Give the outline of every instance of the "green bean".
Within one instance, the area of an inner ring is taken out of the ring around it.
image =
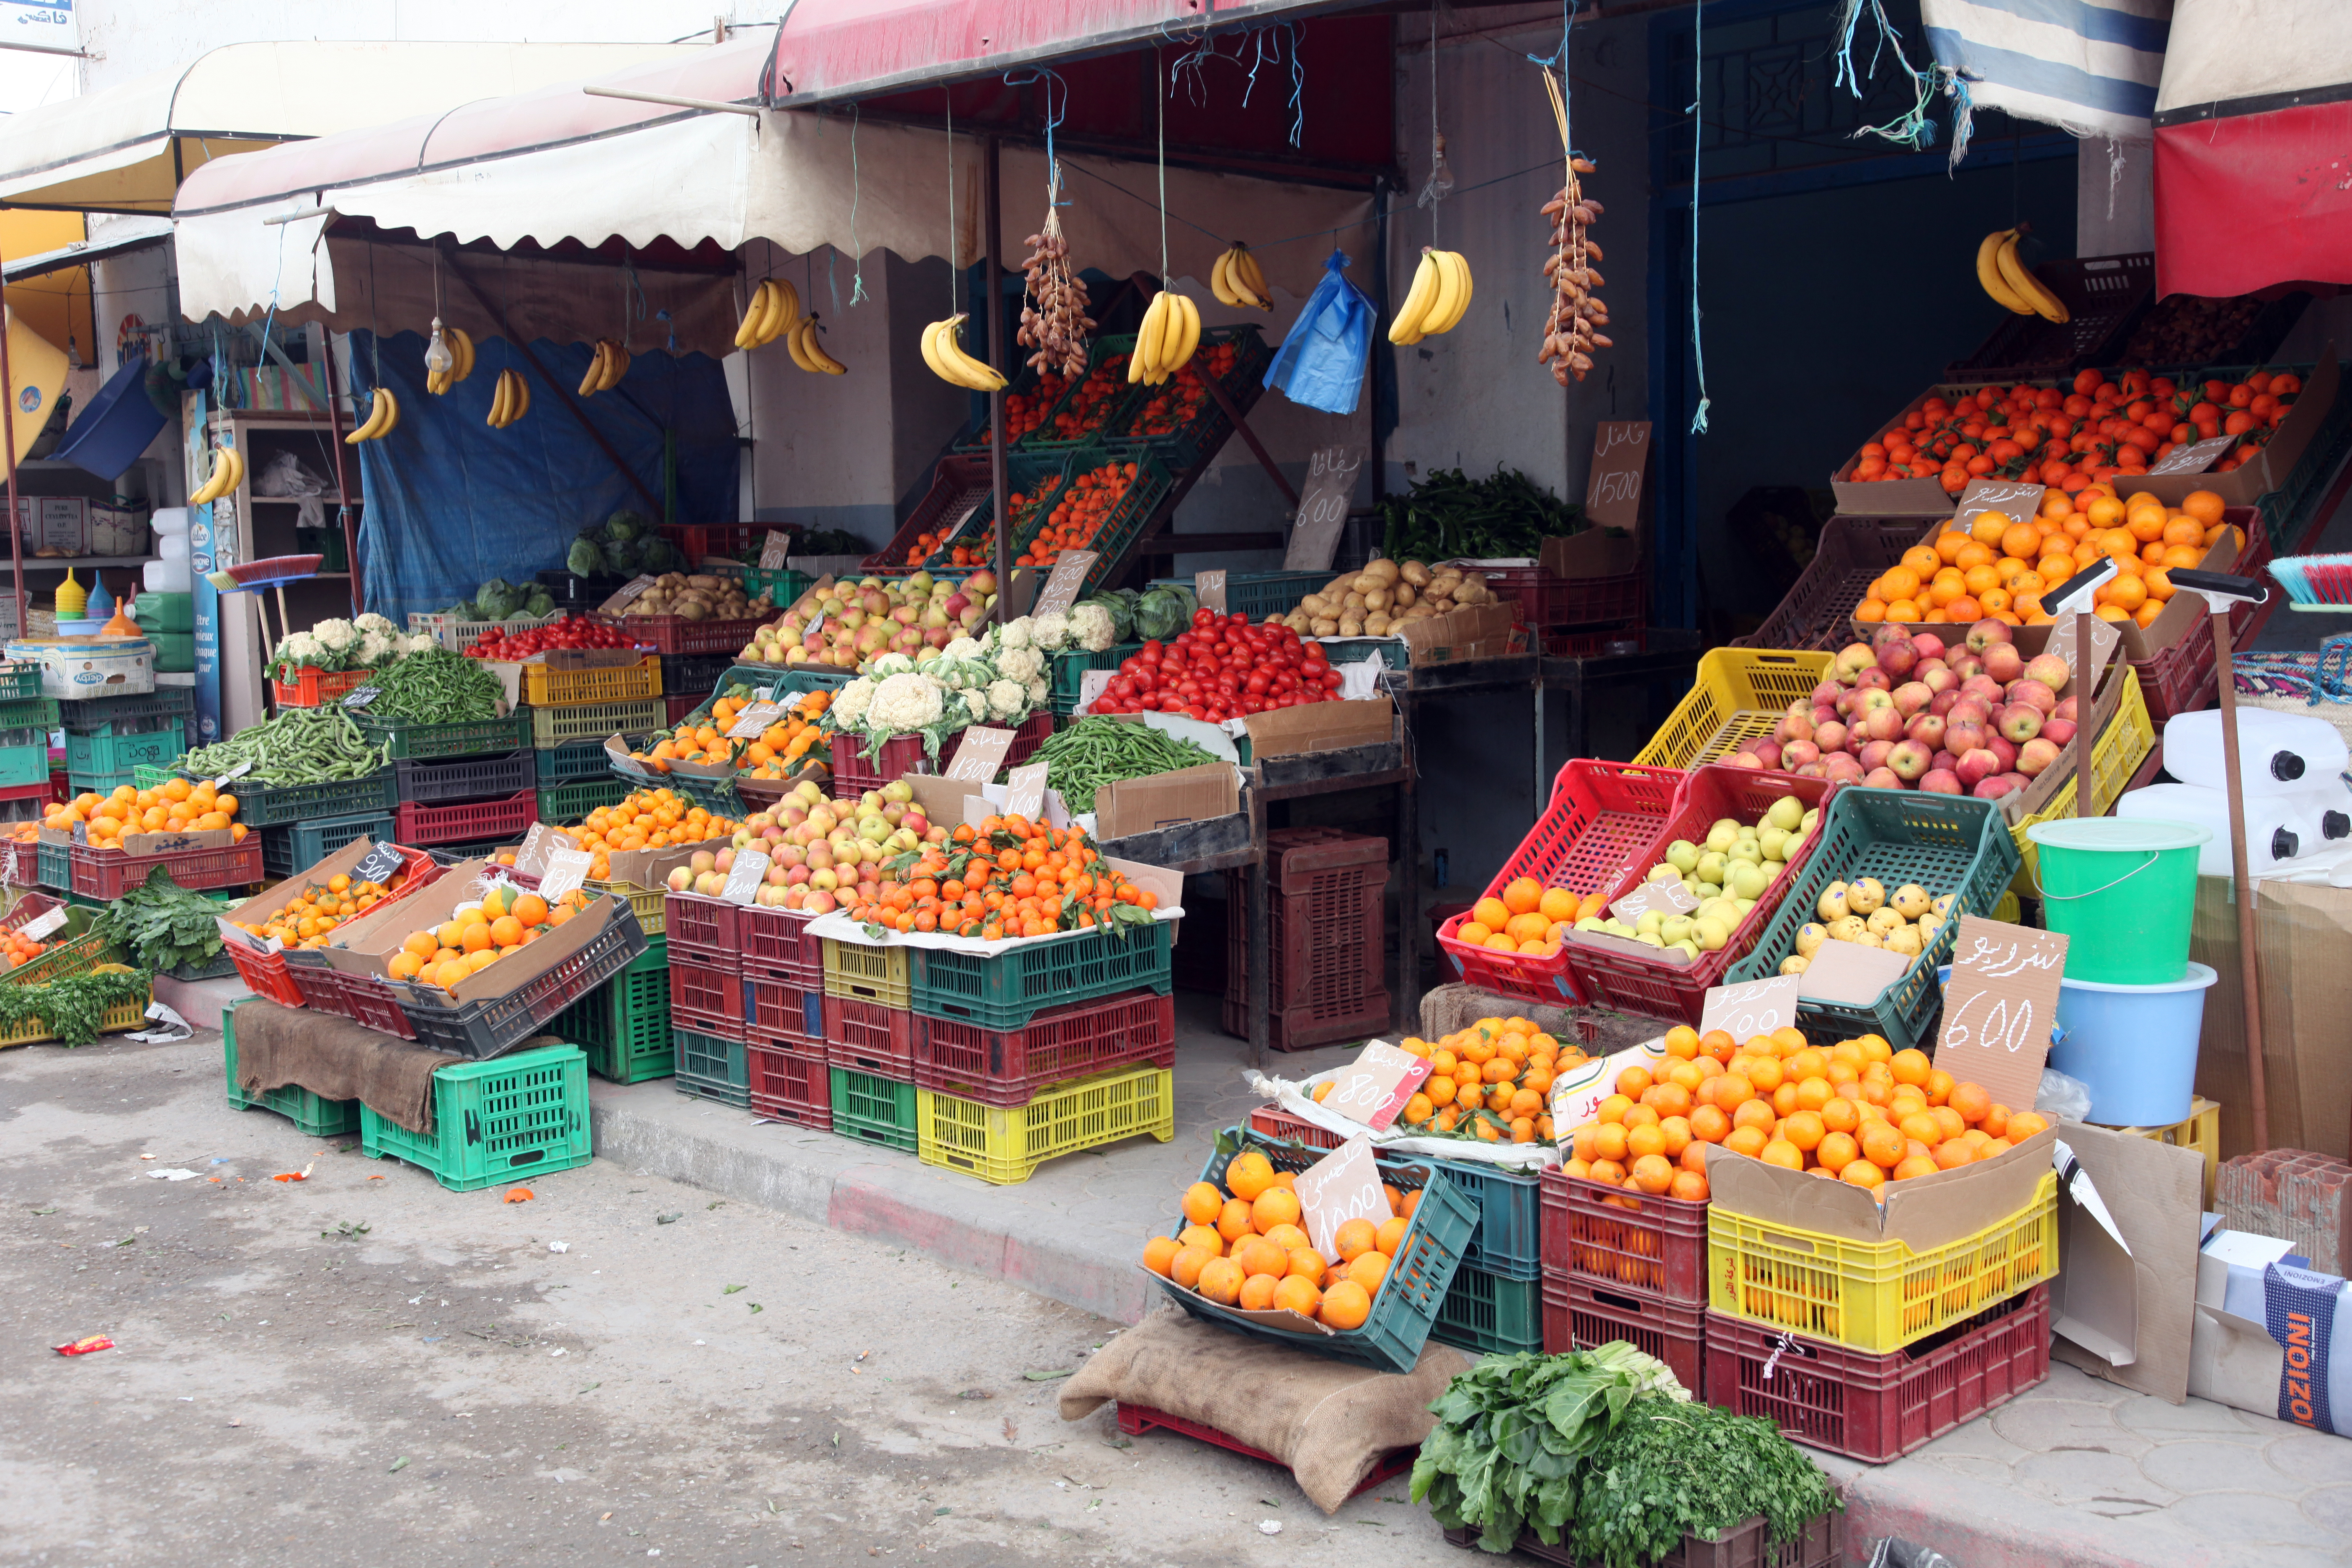
[[[368,684],[377,689],[377,696],[362,710],[363,718],[438,725],[481,721],[494,718],[504,689],[499,678],[479,661],[443,649],[436,649],[404,658],[371,676]]]
[[[173,768],[192,777],[217,777],[246,764],[244,777],[262,785],[289,785],[360,779],[390,764],[388,747],[369,744],[346,710],[337,704],[319,709],[288,709],[274,719],[239,731],[217,743],[194,748],[174,762]]]
[[[1146,724],[1104,716],[1087,716],[1049,738],[1037,751],[1036,759],[1048,763],[1047,782],[1075,812],[1094,810],[1096,793],[1106,784],[1212,763],[1218,760],[1203,748]]]

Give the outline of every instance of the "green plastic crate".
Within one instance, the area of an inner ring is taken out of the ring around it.
[[[1304,596],[1318,592],[1340,574],[1334,572],[1273,571],[1251,573],[1227,572],[1225,595],[1228,614],[1243,614],[1254,624],[1263,623],[1268,616],[1286,616],[1297,609]],[[1192,589],[1194,584],[1191,578],[1154,579],[1152,586],[1167,585]]]
[[[33,728],[47,731],[58,729],[63,721],[62,705],[59,700],[45,698],[0,703],[0,730]]]
[[[44,739],[24,743],[0,745],[0,788],[16,787],[47,782],[49,775],[49,750]]]
[[[1068,470],[1071,479],[1110,463],[1135,463],[1138,473],[1113,511],[1103,521],[1087,548],[1098,555],[1080,588],[1081,597],[1102,587],[1120,565],[1174,482],[1161,457],[1142,442],[1129,442],[1072,451]],[[1015,554],[1024,553],[1045,524],[1046,517],[1040,512],[1023,527],[1011,543]]]
[[[1056,718],[1069,718],[1080,701],[1083,675],[1090,670],[1116,670],[1126,658],[1140,653],[1142,646],[1139,641],[1118,644],[1101,652],[1066,651],[1048,656],[1048,670],[1051,685],[1050,710]]]
[[[528,709],[531,722],[531,744],[540,749],[550,749],[592,740],[599,744],[615,733],[642,733],[666,728],[666,704],[659,697],[641,700]]]
[[[276,1111],[292,1121],[304,1134],[319,1139],[360,1131],[360,1100],[329,1100],[293,1084],[249,1096],[237,1086],[237,1052],[234,1021],[236,1004],[223,1008],[221,1024],[227,1101],[231,1108],[241,1110],[259,1107]]]
[[[749,597],[757,598],[763,591],[770,594],[772,604],[778,611],[789,609],[817,580],[807,574],[787,569],[767,569],[747,566],[742,574],[744,591]]]
[[[260,829],[264,874],[272,880],[291,877],[363,836],[380,844],[394,840],[395,817],[390,814],[363,813]]]
[[[594,741],[573,742],[553,747],[533,749],[535,782],[542,787],[610,775],[603,738]]]
[[[672,1075],[676,1067],[676,1055],[669,1025],[667,941],[653,938],[646,952],[633,960],[621,973],[565,1010],[549,1027],[558,1037],[581,1047],[587,1054],[589,1071],[608,1080],[626,1084]]]
[[[318,784],[275,786],[252,784],[244,779],[233,781],[225,790],[240,803],[236,819],[251,829],[320,817],[351,816],[373,811],[391,812],[397,806],[396,774],[388,765],[358,779]],[[141,764],[133,769],[135,786],[143,789],[154,787],[175,776],[184,776],[173,768]]]
[[[68,847],[43,842],[36,845],[37,879],[41,886],[61,891],[69,891],[71,885],[70,853]]]
[[[0,662],[0,701],[27,700],[43,697],[44,677],[41,665],[29,660]]]
[[[918,1151],[917,1086],[853,1070],[832,1067],[829,1070],[833,1130],[840,1135],[911,1152]]]
[[[748,1052],[745,1042],[675,1028],[672,1037],[676,1067],[675,1086],[679,1093],[740,1108],[750,1106]]]
[[[512,1052],[490,1060],[460,1062],[437,1068],[433,1077],[435,1131],[420,1136],[362,1106],[362,1149],[371,1159],[393,1155],[428,1171],[444,1187],[463,1192],[539,1176],[588,1163],[592,1156],[584,1053],[573,1045],[558,1045]]]
[[[538,791],[538,820],[552,825],[576,824],[595,809],[618,804],[631,792],[630,782],[608,773],[602,777],[583,779],[562,784],[541,787]]]
[[[186,751],[185,731],[182,720],[128,721],[106,726],[103,733],[68,732],[66,753],[68,773],[89,775],[121,774],[143,764],[167,763]],[[125,732],[126,725],[150,725],[134,732]]]
[[[390,758],[412,760],[485,754],[504,754],[532,746],[532,716],[521,710],[507,718],[450,724],[421,724],[404,721],[373,719],[362,710],[354,717],[367,742],[387,747]]]
[[[1171,928],[1165,921],[1149,926],[1126,927],[1123,939],[1100,929],[1050,940],[1024,942],[1003,952],[983,956],[945,950],[908,949],[912,1010],[928,1016],[974,1022],[992,1030],[1022,1029],[1042,1010],[1144,987],[1166,995],[1172,984]],[[828,961],[836,943],[827,940]]]
[[[1543,1351],[1541,1279],[1517,1280],[1465,1266],[1457,1268],[1430,1331],[1430,1338],[1483,1355]]]

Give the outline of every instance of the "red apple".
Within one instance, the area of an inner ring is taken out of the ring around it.
[[[1890,690],[1895,681],[1885,669],[1874,665],[1859,672],[1854,679],[1854,684],[1858,689],[1877,690],[1883,692]]]
[[[2001,705],[2005,689],[2004,684],[1990,678],[1990,674],[1978,674],[1964,680],[1961,689],[1964,696],[1975,697],[1984,703],[1989,712]]]
[[[2016,763],[2017,770],[2029,777],[2036,776],[2056,761],[2060,753],[2060,748],[2045,738],[2037,737],[2025,742],[2021,748]]]
[[[2056,707],[2052,712],[2051,717],[2070,721],[2079,721],[2078,702],[2078,694],[2068,694],[2062,697]]]
[[[2015,744],[2022,745],[2039,734],[2043,722],[2042,710],[2029,702],[2013,702],[2002,710],[1996,722],[2000,734]]]
[[[1913,679],[1896,687],[1891,693],[1897,710],[1906,718],[1924,710],[1932,700],[1935,693],[1927,684]]]
[[[1922,792],[1953,795],[1958,795],[1964,793],[1957,773],[1948,767],[1938,767],[1930,770],[1920,778],[1919,786]]]
[[[1949,658],[1948,662],[1954,674],[1964,681],[1970,677],[1983,672],[1983,659],[1971,652],[1961,651]]]
[[[1933,759],[1932,749],[1916,740],[1907,740],[1892,748],[1886,765],[1901,779],[1906,782],[1916,782],[1926,774]]]
[[[1938,749],[1931,761],[1930,772],[1939,769],[1949,771],[1956,768],[1957,759],[1949,751]]]
[[[1944,658],[1948,646],[1943,637],[1932,632],[1919,632],[1912,635],[1912,639],[1922,660],[1933,660]]]
[[[1742,751],[1725,759],[1727,765],[1744,768],[1761,770],[1765,765],[1760,758],[1750,751]]]
[[[1759,765],[1767,769],[1776,769],[1781,766],[1784,748],[1780,742],[1769,740],[1753,742],[1747,750],[1759,759]]]
[[[1834,678],[1843,683],[1852,684],[1861,672],[1872,667],[1876,659],[1875,650],[1864,644],[1855,643],[1847,646],[1835,656],[1832,668]]]
[[[2079,729],[2074,720],[2053,718],[2045,721],[2039,738],[2050,741],[2053,745],[2062,748],[2076,736]]]
[[[1822,748],[1811,741],[1791,741],[1783,748],[1781,760],[1784,766],[1794,769],[1819,763],[1822,754]]]
[[[1943,741],[1944,747],[1958,757],[1965,758],[1969,752],[1983,747],[1990,733],[1982,722],[1972,720],[1967,721],[1948,717]]]
[[[1931,754],[1943,745],[1948,721],[1941,716],[1930,712],[1916,715],[1906,726],[1906,738],[1925,745]]]
[[[1811,706],[1801,703],[1792,703],[1780,722],[1780,738],[1784,740],[1810,740],[1812,736],[1815,725]]]
[[[1892,679],[1900,680],[1908,677],[1920,659],[1916,646],[1906,636],[1898,636],[1882,638],[1877,645],[1877,668]]]
[[[2054,711],[2059,700],[2055,692],[2043,682],[2028,677],[2012,683],[2008,691],[2008,699],[2012,705],[2022,703],[2032,706],[2046,719]]]
[[[1996,800],[2021,789],[2027,782],[2022,775],[2012,773],[2002,773],[1979,781],[1971,793],[1978,798]]]
[[[2026,665],[2025,676],[2048,687],[2053,693],[2063,691],[2071,677],[2071,671],[2064,658],[2055,654],[2045,653],[2036,657]]]
[[[2011,628],[2005,623],[1991,617],[1985,617],[1972,624],[1966,634],[1966,641],[1971,651],[1983,656],[1991,645],[2012,642]]]
[[[1895,744],[1892,741],[1873,739],[1864,744],[1857,754],[1859,762],[1866,772],[1874,771],[1885,763]]]
[[[1890,768],[1883,766],[1867,772],[1862,782],[1866,788],[1898,789],[1904,787],[1904,781]]]
[[[1929,705],[1928,711],[1938,716],[1948,716],[1955,706],[1963,700],[1955,678],[1950,685],[1938,690]]]
[[[1845,749],[1851,731],[1845,723],[1833,721],[1816,729],[1812,743],[1818,748],[1817,756],[1841,752]]]
[[[1966,752],[1960,756],[1954,771],[1963,786],[1969,788],[2001,771],[1999,758],[1990,750],[1980,747]]]
[[[1816,685],[1810,698],[1810,704],[1816,709],[1824,706],[1833,705],[1838,700],[1844,689],[1842,683],[1832,680],[1824,680]]]
[[[2004,685],[2020,679],[2024,672],[2024,658],[2013,643],[1997,642],[1989,645],[1984,655],[1987,676]]]
[[[1849,754],[1842,752],[1823,759],[1824,775],[1832,781],[1846,784],[1859,783],[1864,773],[1857,760]]]
[[[2004,772],[2011,771],[2013,767],[2017,752],[2017,745],[2000,734],[1991,733],[1987,736],[1984,747],[1993,752],[1999,763],[1999,770]]]

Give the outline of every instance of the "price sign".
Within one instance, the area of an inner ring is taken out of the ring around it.
[[[1360,472],[1369,454],[1369,446],[1363,443],[1339,443],[1321,448],[1312,455],[1285,555],[1285,570],[1325,572],[1330,570]]]
[[[771,859],[763,851],[745,848],[738,850],[730,867],[721,897],[728,901],[741,905],[751,904],[769,868]]]
[[[1643,485],[1649,455],[1651,423],[1646,421],[1603,421],[1597,423],[1585,504],[1586,514],[1598,525],[1630,530],[1638,524]]]
[[[770,726],[783,718],[786,709],[779,703],[762,701],[751,704],[740,711],[736,721],[727,732],[729,739],[756,739]]]
[[[763,542],[760,564],[762,570],[772,571],[783,569],[787,566],[793,545],[793,536],[789,531],[771,529],[767,532]]]
[[[243,930],[228,921],[216,917],[216,925],[225,945],[240,946],[247,951],[264,953],[273,952],[282,950],[283,942],[276,937],[261,938]]]
[[[522,873],[536,876],[544,874],[550,854],[556,849],[577,849],[577,842],[572,836],[543,823],[535,822],[528,832],[516,861],[515,869]]]
[[[992,783],[1002,767],[1014,736],[1013,731],[998,728],[976,726],[966,729],[944,777],[950,780],[982,784]]]
[[[2238,437],[2227,435],[2182,445],[2150,466],[2146,471],[2150,475],[2204,473],[2239,440]]]
[[[2037,1096],[2059,995],[2068,939],[2059,934],[1963,914],[1954,948],[1951,977],[1945,988],[1943,1026],[1934,1061],[1957,1079],[1980,1084],[1996,1102],[2021,1110],[2030,1108]]]
[[[1363,1217],[1376,1227],[1394,1216],[1383,1193],[1369,1139],[1360,1136],[1351,1140],[1296,1177],[1295,1191],[1301,1207],[1303,1223],[1312,1246],[1327,1258],[1338,1256],[1335,1233],[1348,1220]]]
[[[1388,1126],[1430,1073],[1430,1062],[1383,1042],[1370,1041],[1357,1061],[1340,1071],[1321,1105],[1380,1131]]]
[[[1612,914],[1627,924],[1633,924],[1642,915],[1654,910],[1663,914],[1685,914],[1698,908],[1699,900],[1679,879],[1662,879],[1647,882],[1608,906]]]
[[[26,938],[36,941],[42,940],[64,926],[68,919],[66,906],[60,906],[37,916],[21,928],[21,934]]]
[[[1197,572],[1195,578],[1195,595],[1198,605],[1221,616],[1228,613],[1226,594],[1227,574],[1223,569]]]
[[[1962,494],[1954,525],[1965,527],[1980,510],[2000,511],[2016,522],[2031,522],[2038,511],[2046,489],[2039,484],[2023,484],[2016,481],[1979,479],[1972,480]]]
[[[1033,822],[1044,820],[1049,763],[1037,763],[1013,769],[1009,773],[1007,795],[1003,809],[1004,816],[1018,816]]]
[[[396,846],[387,843],[375,845],[352,868],[350,874],[354,882],[373,882],[383,885],[388,878],[400,871],[405,863],[404,856]]]
[[[1710,988],[1705,997],[1699,1028],[1702,1035],[1719,1028],[1738,1042],[1797,1023],[1800,976],[1786,975],[1733,985]]]
[[[381,695],[380,688],[373,686],[363,686],[348,692],[341,700],[342,705],[349,709],[364,709]]]
[[[656,584],[657,578],[647,574],[641,574],[625,583],[604,601],[599,607],[599,614],[612,615],[616,614],[641,596]]]
[[[232,781],[251,772],[254,765],[251,762],[240,763],[217,777],[213,781],[215,788],[218,790],[226,786]]]
[[[559,847],[550,852],[546,858],[546,868],[539,879],[541,897],[550,902],[582,887],[593,858],[588,852],[575,848]]]
[[[1051,612],[1066,612],[1076,602],[1088,573],[1098,559],[1097,552],[1087,551],[1064,551],[1039,595],[1031,613],[1040,616]]]

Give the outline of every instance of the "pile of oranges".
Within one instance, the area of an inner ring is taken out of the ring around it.
[[[356,882],[346,873],[332,874],[323,884],[311,884],[263,922],[236,921],[239,928],[258,938],[277,938],[285,947],[324,948],[333,930],[380,904],[407,882],[405,868],[394,873],[389,884],[368,880]]]
[[[908,552],[907,569],[912,570],[930,563],[955,569],[988,566],[993,563],[992,529],[971,529],[950,543],[946,526],[939,530],[919,532]],[[1006,499],[1010,534],[1016,537],[1060,489],[1060,475],[1045,475],[1033,490],[1012,490]],[[950,552],[944,561],[933,561],[943,546]]]
[[[2198,565],[2216,544],[2242,545],[2237,528],[2222,521],[2224,502],[2211,490],[2194,491],[2174,509],[2144,492],[2120,499],[2109,487],[2094,485],[2074,495],[2047,489],[2033,520],[2021,523],[2001,511],[1985,510],[1906,552],[1901,562],[1874,581],[1853,613],[1858,621],[1969,626],[1986,616],[2012,625],[2048,624],[2041,595],[2105,555],[2115,559],[2118,573],[2094,593],[2099,616],[2148,626],[2173,596],[2170,571]]]
[[[47,944],[24,935],[21,931],[13,930],[0,932],[0,970],[11,969],[40,955],[47,950]]]
[[[1083,550],[1091,546],[1138,477],[1138,465],[1133,461],[1108,463],[1074,477],[1035,535],[1016,559],[1015,565],[1050,568],[1058,562],[1062,550]]]
[[[665,788],[635,791],[614,805],[591,811],[581,825],[563,830],[593,857],[588,875],[593,880],[609,880],[609,855],[642,849],[679,847],[732,836],[739,824],[715,815]]]
[[[455,914],[436,927],[411,933],[387,960],[387,969],[396,978],[415,980],[451,991],[462,981],[572,920],[589,901],[585,890],[575,889],[551,903],[537,893],[496,887],[485,894],[479,906]]]
[[[1303,1227],[1292,1173],[1276,1173],[1264,1153],[1245,1150],[1227,1163],[1224,1191],[1210,1181],[1197,1182],[1184,1193],[1181,1207],[1187,1225],[1175,1237],[1152,1237],[1143,1251],[1144,1267],[1215,1303],[1253,1310],[1287,1310],[1341,1331],[1362,1327],[1387,1275],[1421,1195],[1383,1185],[1393,1217],[1377,1226],[1367,1218],[1348,1219],[1334,1233],[1337,1259],[1328,1259],[1312,1247]]]
[[[1599,917],[1606,910],[1606,894],[1597,891],[1580,896],[1564,888],[1548,888],[1534,879],[1522,876],[1506,885],[1500,895],[1480,898],[1455,932],[1455,940],[1507,952],[1523,952],[1534,957],[1549,957],[1557,952],[1562,927],[1573,927],[1580,919]]]
[[[1203,347],[1142,405],[1129,425],[1130,434],[1148,437],[1171,435],[1185,429],[1210,395],[1202,378],[1202,367],[1221,384],[1232,372],[1237,358],[1236,346],[1231,342]]]
[[[703,723],[682,722],[649,749],[632,750],[632,758],[656,772],[667,773],[673,762],[729,764],[749,777],[782,779],[791,775],[809,751],[825,738],[815,723],[830,704],[830,693],[819,689],[802,694],[782,719],[767,726],[757,738],[730,738],[728,731],[751,701],[726,695],[715,700],[709,718]]]
[[[1425,1134],[1473,1137],[1482,1141],[1528,1143],[1554,1137],[1548,1095],[1559,1070],[1587,1059],[1580,1047],[1565,1047],[1527,1018],[1489,1016],[1433,1043],[1408,1037],[1400,1048],[1431,1062],[1431,1072],[1398,1115],[1400,1123]],[[1317,1084],[1313,1096],[1319,1103],[1332,1086]]]
[[[243,842],[249,829],[234,820],[239,805],[233,795],[218,793],[211,782],[173,778],[150,790],[121,785],[106,795],[85,792],[68,803],[51,806],[43,822],[49,828],[71,833],[77,825],[87,825],[86,840],[93,847],[120,847],[125,835],[230,830],[235,842]]]
[[[1995,1157],[2049,1125],[2043,1116],[1995,1104],[1981,1086],[1956,1080],[1916,1048],[1896,1052],[1878,1035],[1865,1035],[1825,1048],[1811,1046],[1798,1029],[1783,1028],[1738,1044],[1727,1033],[1677,1026],[1664,1038],[1668,1065],[1657,1075],[1642,1067],[1626,1068],[1593,1121],[1573,1131],[1566,1173],[1696,1202],[1707,1198],[1705,1145],[1710,1143],[1794,1171],[1808,1171],[1876,1193],[1887,1184]]]
[[[1056,371],[1042,370],[1029,390],[1007,393],[1004,399],[1004,424],[1008,441],[1015,444],[1044,423],[1046,416],[1069,385],[1069,379]],[[979,432],[979,440],[984,445],[993,440],[993,429],[984,425]],[[909,561],[909,566],[921,564],[920,559]]]

